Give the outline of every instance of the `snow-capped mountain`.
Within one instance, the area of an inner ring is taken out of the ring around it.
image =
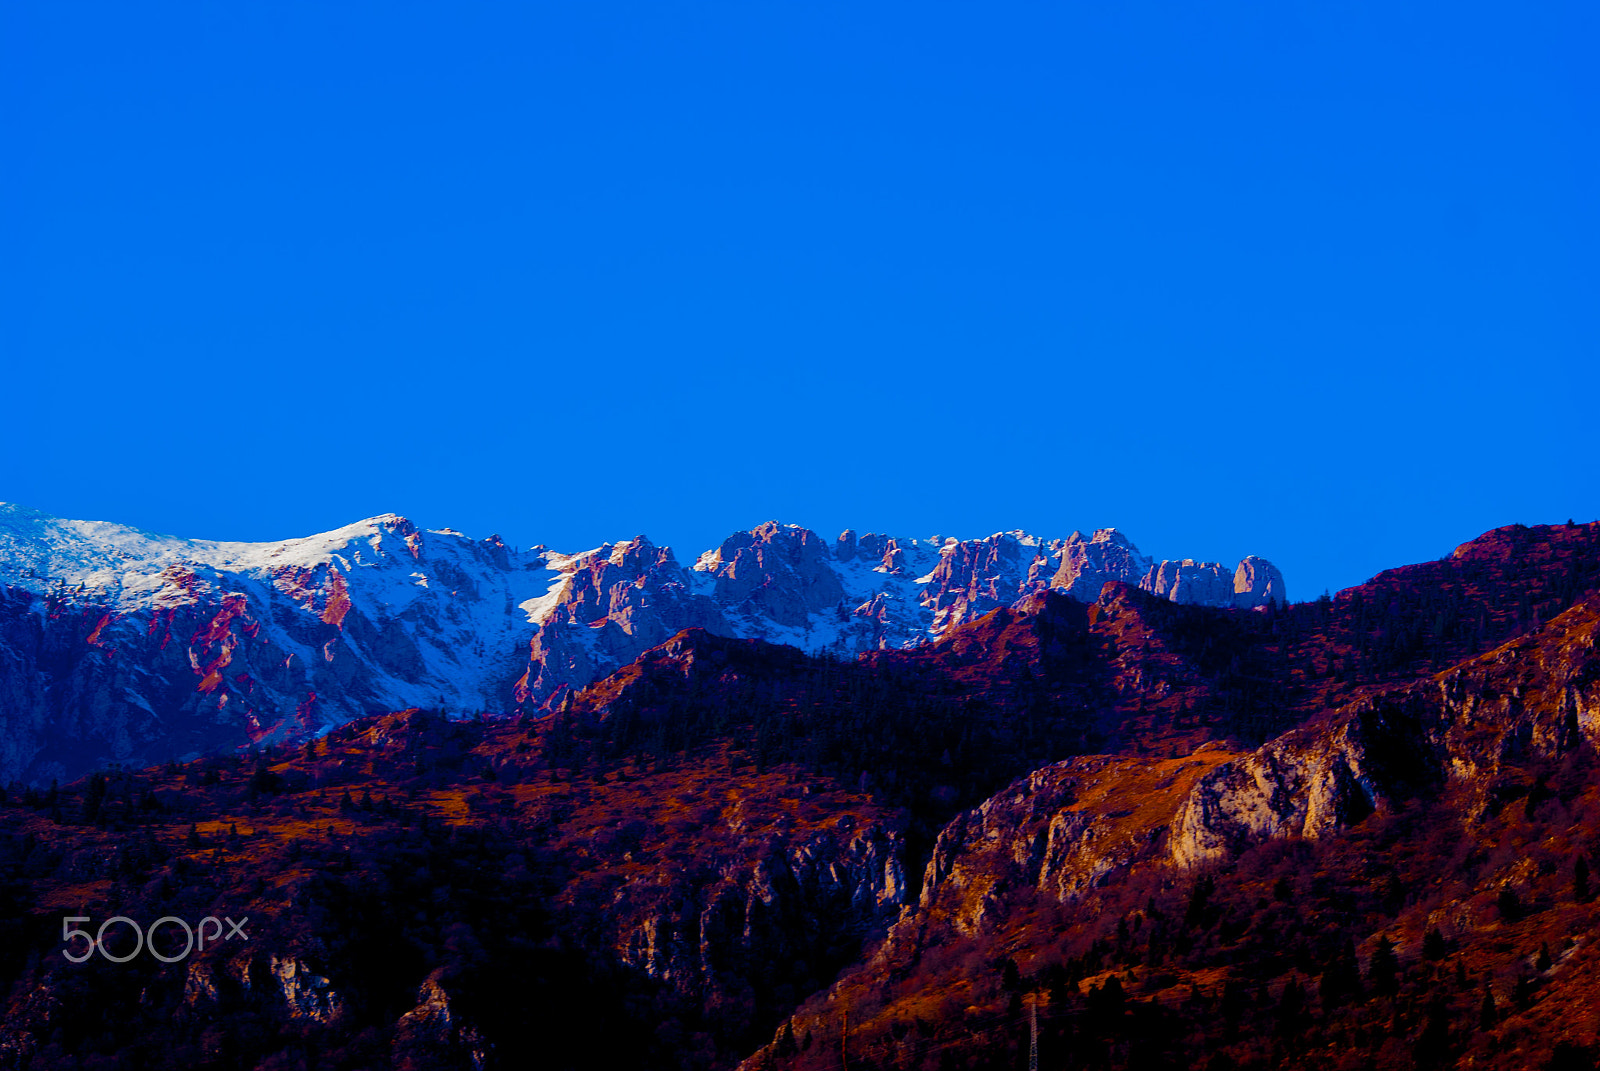
[[[68,520],[0,503],[0,781],[73,776],[108,761],[143,762],[243,743],[315,733],[365,713],[419,706],[466,712],[536,709],[621,666],[687,626],[841,655],[925,643],[955,625],[1049,587],[1092,601],[1106,581],[1121,580],[1180,602],[1245,608],[1286,601],[1282,575],[1264,559],[1248,558],[1235,569],[1191,561],[1155,563],[1113,528],[1051,541],[1012,531],[976,540],[906,539],[847,531],[831,543],[805,528],[773,522],[733,535],[686,566],[643,536],[576,554],[511,548],[494,535],[478,541],[448,529],[427,532],[390,513],[322,534],[270,544],[186,540],[102,522]]]

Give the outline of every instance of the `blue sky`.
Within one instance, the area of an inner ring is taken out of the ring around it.
[[[27,0],[0,10],[0,348],[0,501],[198,537],[275,540],[394,510],[427,525],[573,549],[644,532],[689,554],[771,517],[817,528],[969,536],[1018,527],[1049,535],[1117,525],[1155,557],[1273,558],[1299,599],[1425,558],[1498,525],[1597,518],[1597,398],[1597,19],[1592,5],[1033,3],[422,4],[418,3],[122,4]]]

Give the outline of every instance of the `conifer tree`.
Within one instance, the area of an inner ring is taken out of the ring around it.
[[[1399,985],[1398,970],[1398,963],[1393,944],[1386,936],[1380,936],[1369,964],[1368,978],[1375,991],[1381,995],[1391,996],[1398,992]]]

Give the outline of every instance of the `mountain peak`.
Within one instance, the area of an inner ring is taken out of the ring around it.
[[[1096,529],[1089,542],[1096,543],[1112,543],[1120,546],[1133,547],[1132,543],[1124,534],[1114,527]]]

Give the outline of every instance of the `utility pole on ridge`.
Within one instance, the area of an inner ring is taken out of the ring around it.
[[[1037,999],[1035,994],[1029,998],[1030,1036],[1029,1071],[1038,1071],[1038,1040],[1037,1017]]]

